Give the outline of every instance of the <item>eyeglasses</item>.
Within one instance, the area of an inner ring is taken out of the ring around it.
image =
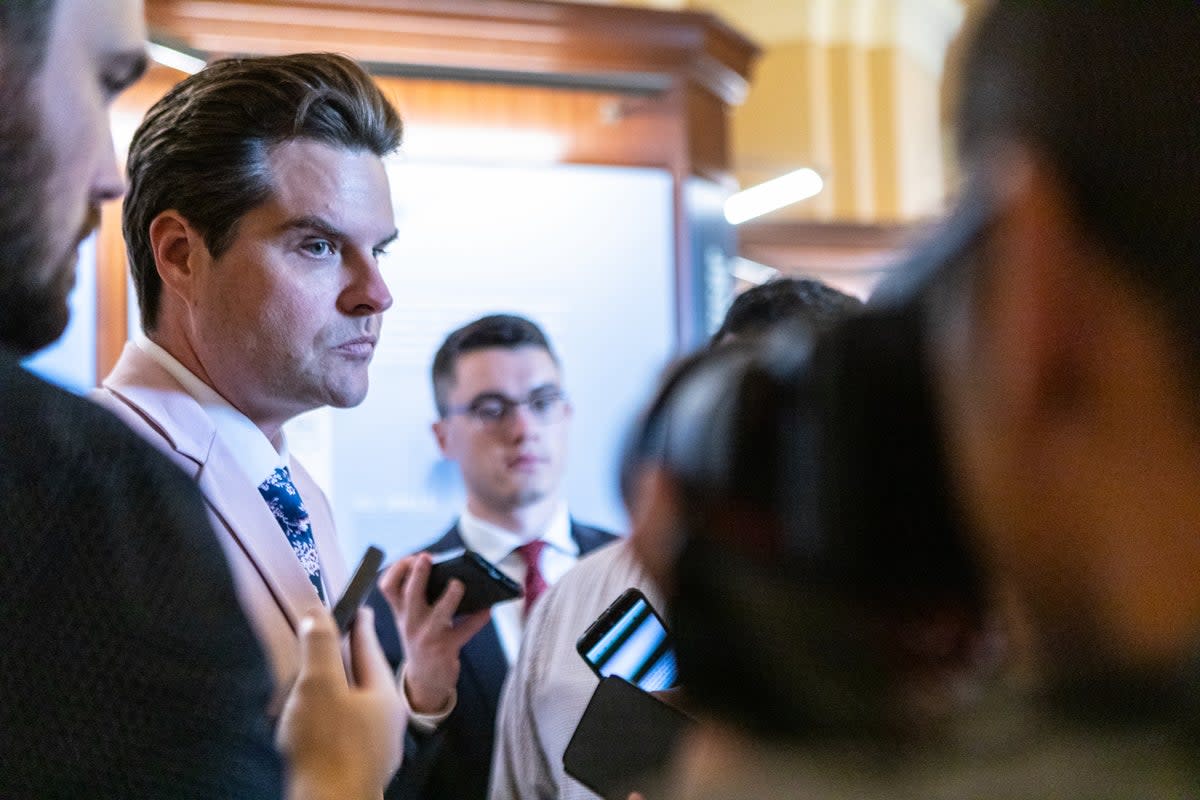
[[[561,389],[554,387],[546,387],[534,391],[524,399],[516,400],[501,394],[491,393],[479,395],[468,404],[448,407],[444,416],[463,414],[486,426],[497,427],[504,424],[511,419],[516,409],[521,406],[526,406],[537,421],[546,424],[552,424],[563,420],[567,403],[567,396]]]

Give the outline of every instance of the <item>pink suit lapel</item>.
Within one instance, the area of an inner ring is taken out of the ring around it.
[[[128,343],[120,359],[104,385],[160,433],[177,455],[175,460],[191,472],[215,516],[253,564],[294,630],[305,610],[321,602],[272,513],[224,443],[216,435],[216,429],[202,407],[164,369],[132,343]],[[314,533],[321,531],[317,544],[320,553],[336,553],[337,544],[328,538],[331,526],[324,502],[311,503],[320,509],[313,521]],[[345,579],[341,558],[330,558],[336,574],[326,578],[327,586],[338,592]],[[306,487],[301,487],[302,494],[318,491],[305,472]]]

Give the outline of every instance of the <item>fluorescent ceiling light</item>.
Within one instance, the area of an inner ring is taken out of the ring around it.
[[[803,168],[734,194],[727,199],[724,206],[726,219],[730,223],[736,225],[791,204],[814,196],[822,190],[824,185],[822,178],[816,171],[810,168]]]
[[[742,257],[736,257],[732,259],[731,272],[736,279],[757,285],[764,284],[779,277],[780,271],[767,265]]]
[[[190,75],[198,72],[206,66],[206,61],[196,56],[148,40],[147,45],[147,52],[151,59],[163,65],[180,71]]]
[[[442,125],[433,124],[406,126],[401,152],[414,160],[445,160],[459,162],[491,162],[554,163],[560,161],[565,153],[567,143],[564,136],[550,131],[510,128]]]

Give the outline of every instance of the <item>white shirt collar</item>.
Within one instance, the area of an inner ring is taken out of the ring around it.
[[[501,561],[517,548],[529,541],[540,539],[559,552],[572,556],[578,556],[578,546],[570,534],[570,522],[566,501],[560,501],[548,521],[546,528],[537,535],[525,537],[483,520],[464,509],[459,520],[459,531],[466,547],[475,551],[494,564]]]
[[[288,465],[289,459],[286,437],[280,432],[281,447],[278,451],[262,431],[248,418],[234,407],[211,387],[195,375],[158,344],[139,334],[135,339],[136,345],[171,375],[205,411],[212,421],[219,437],[226,445],[241,468],[257,487],[279,467]]]

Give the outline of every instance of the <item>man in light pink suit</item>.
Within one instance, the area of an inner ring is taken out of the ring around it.
[[[275,714],[298,669],[297,628],[305,610],[334,601],[348,579],[329,504],[310,474],[290,455],[282,425],[297,415],[322,406],[349,407],[362,402],[383,313],[393,302],[376,261],[396,232],[383,157],[400,145],[401,120],[366,72],[349,59],[323,53],[217,62],[180,83],[151,109],[130,145],[124,227],[144,332],[129,343],[96,398],[175,460],[198,483],[234,574],[240,599],[273,664],[276,681]]]

